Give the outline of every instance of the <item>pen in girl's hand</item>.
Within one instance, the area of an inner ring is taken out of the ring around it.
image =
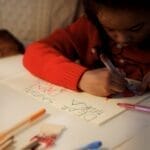
[[[103,54],[100,55],[100,60],[101,60],[108,70],[115,73],[115,72],[122,76],[124,76],[123,73],[122,73],[115,67],[107,56]]]
[[[120,71],[115,67],[107,56],[103,54],[101,54],[100,57],[100,59],[106,67],[107,69],[113,73],[117,73],[118,74],[126,80],[126,88],[130,91],[131,91],[136,95],[138,95],[137,88],[137,87],[133,85],[131,87],[131,85],[125,77],[125,73],[124,73]]]

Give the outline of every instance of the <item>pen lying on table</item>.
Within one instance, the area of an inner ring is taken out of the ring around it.
[[[9,129],[1,133],[0,134],[0,145],[5,142],[12,137],[14,137],[14,136],[21,128],[29,126],[35,121],[42,117],[45,113],[47,111],[43,108],[39,110],[28,117],[24,119]]]
[[[117,105],[119,106],[127,109],[140,111],[145,112],[149,112],[150,114],[150,107],[149,106],[135,105],[137,104],[133,105],[135,104],[123,103],[118,103]]]
[[[99,150],[102,145],[102,142],[100,141],[94,141],[82,147],[77,149],[78,150]]]
[[[14,143],[14,137],[13,136],[9,138],[2,143],[0,145],[0,150],[2,150],[6,148],[13,143]]]

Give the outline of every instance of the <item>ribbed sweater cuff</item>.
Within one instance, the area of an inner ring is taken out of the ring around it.
[[[64,72],[62,73],[65,73],[61,76],[64,76],[64,80],[61,81],[63,86],[64,84],[65,86],[66,87],[73,90],[79,90],[78,87],[78,83],[80,79],[83,74],[83,73],[88,69],[84,67],[77,64],[75,64],[71,67],[70,65],[69,70],[70,71]]]

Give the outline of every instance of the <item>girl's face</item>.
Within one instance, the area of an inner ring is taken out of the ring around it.
[[[98,18],[104,29],[110,38],[118,44],[122,46],[120,47],[131,45],[137,45],[137,46],[141,44],[146,40],[149,39],[150,33],[150,25],[149,12],[139,11],[120,10],[116,10],[103,7],[105,8],[100,9],[99,13],[98,14]]]

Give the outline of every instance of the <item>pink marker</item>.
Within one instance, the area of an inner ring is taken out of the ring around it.
[[[118,103],[117,105],[121,107],[123,107],[127,109],[140,111],[145,112],[149,112],[150,114],[150,107],[147,106],[137,105],[125,103]]]

